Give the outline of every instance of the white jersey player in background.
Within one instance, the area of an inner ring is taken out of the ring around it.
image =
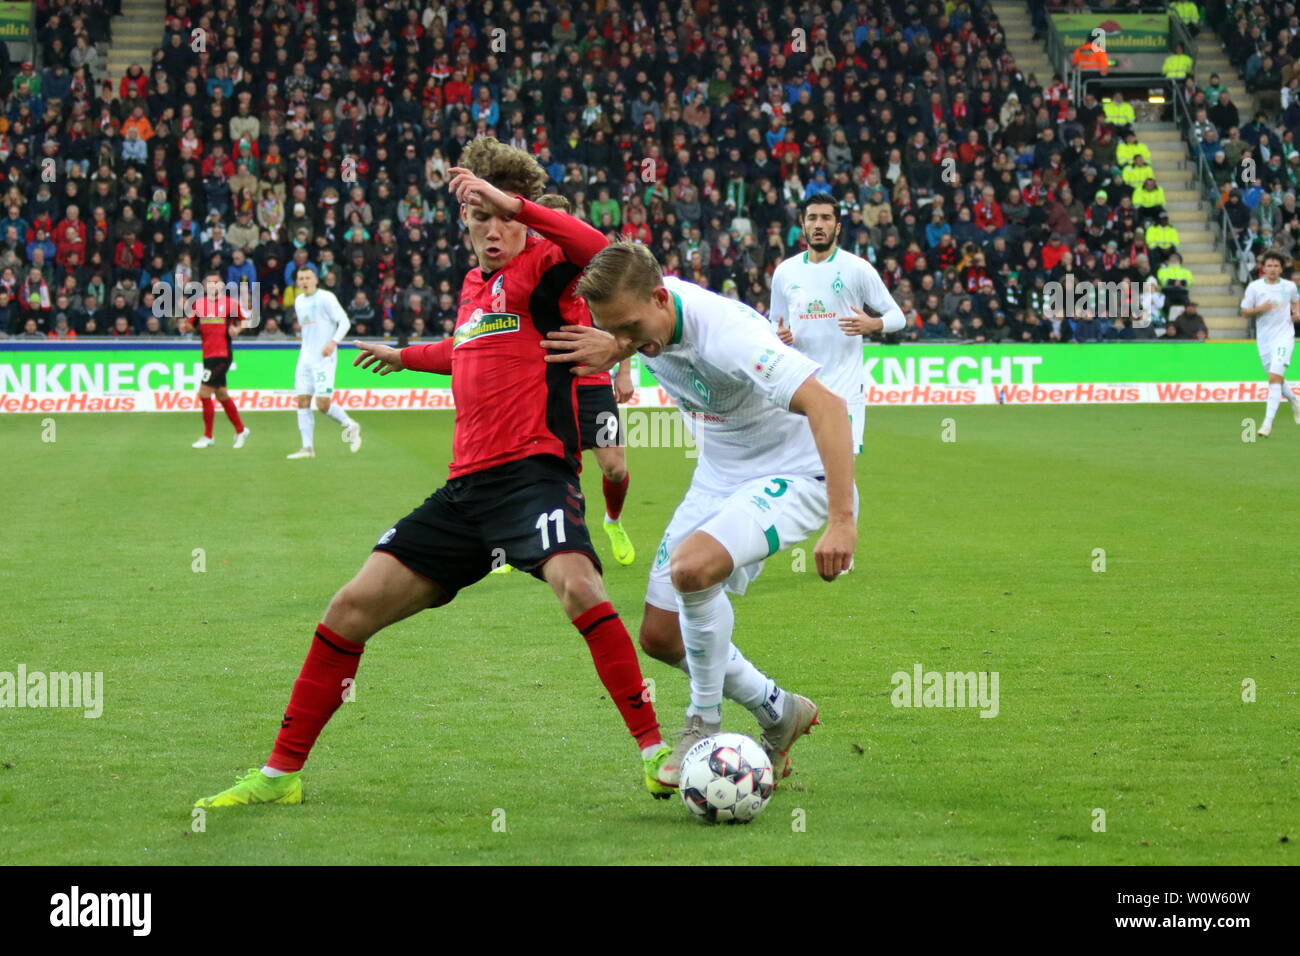
[[[823,367],[818,379],[846,401],[853,426],[855,453],[862,451],[865,422],[865,382],[862,336],[878,332],[892,333],[903,329],[906,319],[871,263],[837,246],[840,230],[838,207],[830,195],[816,195],[803,202],[800,223],[808,250],[781,262],[773,273],[768,317],[780,339],[817,361]],[[865,306],[878,315],[868,315]]]
[[[720,730],[723,695],[751,710],[763,728],[762,743],[778,780],[789,773],[790,746],[817,721],[817,706],[806,698],[784,691],[744,657],[731,641],[735,615],[724,590],[742,594],[767,558],[827,526],[814,551],[818,574],[832,582],[849,567],[857,539],[853,446],[846,402],[818,380],[819,363],[780,342],[763,316],[746,305],[662,273],[651,252],[640,244],[616,242],[596,255],[579,281],[576,292],[586,300],[597,329],[566,326],[548,340],[550,348],[561,350],[547,361],[576,361],[578,373],[611,366],[638,350],[656,380],[693,424],[699,455],[690,488],[672,517],[651,567],[640,637],[642,648],[651,656],[689,672],[692,696],[684,734],[660,774],[661,783],[678,786],[682,758],[694,743]]]
[[[1296,423],[1300,425],[1300,401],[1285,381],[1285,374],[1291,360],[1295,343],[1294,322],[1300,312],[1300,292],[1293,281],[1280,278],[1286,262],[1280,253],[1269,251],[1262,256],[1263,277],[1253,281],[1247,286],[1241,304],[1241,313],[1246,319],[1256,318],[1256,337],[1261,361],[1268,374],[1268,394],[1265,417],[1258,430],[1260,437],[1270,436],[1274,418],[1283,397],[1288,400]]]
[[[318,411],[343,425],[342,438],[354,453],[359,451],[362,442],[360,425],[331,400],[337,363],[337,346],[350,330],[350,319],[332,292],[318,288],[318,277],[311,268],[300,268],[295,277],[298,292],[294,300],[294,308],[301,331],[302,344],[295,374],[298,425],[302,442],[301,450],[286,456],[290,459],[314,458],[314,418],[310,403],[314,395]]]

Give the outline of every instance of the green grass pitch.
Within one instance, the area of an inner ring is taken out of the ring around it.
[[[452,418],[444,413],[359,413],[367,444],[350,456],[331,422],[318,418],[316,461],[284,461],[298,443],[293,414],[250,413],[250,445],[233,452],[229,424],[219,415],[216,447],[192,451],[198,415],[63,415],[45,443],[41,415],[0,416],[5,505],[0,575],[0,670],[104,672],[103,717],[56,709],[0,709],[0,843],[7,864],[683,863],[1142,864],[1295,863],[1300,831],[1296,579],[1300,432],[1282,412],[1271,440],[1243,443],[1241,421],[1255,406],[872,409],[858,479],[863,507],[855,572],[829,586],[783,552],[736,606],[738,646],[784,685],[817,699],[825,723],[794,749],[795,772],[751,827],[705,827],[677,802],[654,802],[642,791],[635,751],[596,678],[585,649],[545,585],[519,574],[488,578],[446,608],[421,614],[375,637],[360,667],[356,696],[326,729],[307,769],[304,805],[211,811],[195,833],[189,807],[265,758],[316,621],[380,534],[445,479]],[[633,449],[626,522],[640,555],[630,570],[607,561],[607,589],[635,635],[649,560],[694,464],[678,449]],[[1000,712],[891,706],[891,675],[921,664],[926,670],[998,672]],[[666,730],[679,729],[688,686],[678,671],[644,660]],[[590,515],[598,520],[599,473],[589,457],[584,477]],[[758,734],[751,716],[729,705],[725,728]],[[205,549],[206,572],[192,570],[196,548]]]

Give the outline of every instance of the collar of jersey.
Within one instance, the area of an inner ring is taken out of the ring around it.
[[[672,345],[677,345],[681,343],[683,328],[683,307],[682,302],[678,293],[670,290],[676,309],[676,314],[673,334],[669,344]]]
[[[827,263],[832,262],[835,257],[838,253],[838,246],[836,246],[830,257],[825,262]],[[807,249],[803,255],[803,261],[806,265],[809,261],[809,254]]]

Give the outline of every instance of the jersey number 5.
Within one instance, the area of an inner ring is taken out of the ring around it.
[[[773,478],[771,483],[775,488],[769,486],[764,488],[764,493],[773,498],[779,497],[784,494],[789,485],[789,481],[782,478]]]
[[[543,551],[549,550],[551,546],[550,541],[550,522],[554,521],[556,542],[561,545],[566,542],[562,510],[558,508],[548,513],[544,512],[539,515],[535,527],[540,531]]]

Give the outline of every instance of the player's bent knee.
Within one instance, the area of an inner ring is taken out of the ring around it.
[[[718,571],[704,555],[696,554],[680,555],[680,550],[673,555],[670,571],[670,579],[675,590],[680,593],[688,593],[704,590],[722,582],[726,576],[719,577]]]
[[[626,475],[626,458],[621,447],[596,448],[596,458],[604,478],[616,484],[621,484]]]
[[[575,553],[557,555],[543,566],[543,576],[551,586],[569,615],[574,617],[607,600],[602,579],[594,564],[586,555]]]
[[[600,576],[592,565],[590,573],[578,576],[566,585],[566,605],[586,610],[604,602],[607,598]]]
[[[648,606],[638,636],[640,647],[648,656],[665,663],[676,665],[683,657],[684,649],[679,630],[676,624],[676,615],[655,608],[656,613],[652,614]]]
[[[364,642],[384,625],[376,616],[373,602],[368,599],[364,588],[358,587],[355,582],[351,582],[338,591],[331,600],[324,618],[324,623],[341,636],[358,643]]]

